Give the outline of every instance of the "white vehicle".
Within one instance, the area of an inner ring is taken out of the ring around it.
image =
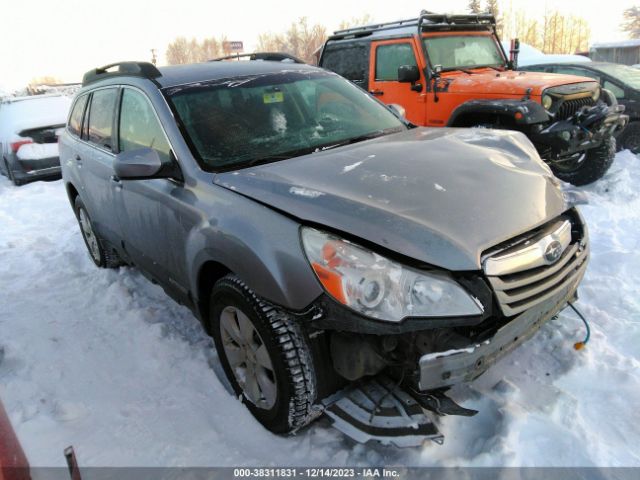
[[[0,104],[0,172],[6,176],[16,185],[21,185],[31,180],[56,176],[60,176],[60,167],[57,141],[59,132],[64,128],[71,100],[70,98],[62,95],[38,95],[5,99]]]

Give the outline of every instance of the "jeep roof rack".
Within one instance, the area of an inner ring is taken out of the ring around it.
[[[85,73],[83,77],[82,86],[85,86],[91,83],[108,78],[122,76],[135,76],[152,80],[162,75],[155,65],[149,62],[124,61],[114,63],[93,69]],[[111,71],[111,69],[116,69]]]
[[[417,27],[419,31],[430,30],[447,30],[469,28],[476,29],[495,28],[495,17],[490,14],[462,14],[458,15],[442,14],[438,14],[423,10],[419,17],[410,19],[368,25],[349,28],[335,31],[329,39],[336,40],[348,37],[360,37],[369,35],[375,32],[398,29],[405,27]]]
[[[209,60],[211,62],[230,60],[245,58],[252,60],[273,61],[277,61],[281,62],[285,61],[289,61],[302,64],[306,63],[301,59],[290,54],[279,52],[253,52],[255,53],[238,54],[230,55]]]

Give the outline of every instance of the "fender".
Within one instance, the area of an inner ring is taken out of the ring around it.
[[[323,291],[308,262],[302,247],[299,231],[301,223],[273,209],[233,192],[220,188],[216,189],[218,200],[209,203],[211,216],[203,221],[190,232],[186,247],[186,256],[189,267],[189,286],[200,314],[206,314],[208,307],[208,288],[219,278],[228,272],[234,273],[265,300],[293,311],[303,312]],[[211,275],[207,268],[212,262],[215,266]],[[227,207],[232,200],[235,207],[233,211]],[[214,278],[201,278],[202,272]],[[236,209],[243,211],[242,215],[235,214]],[[231,194],[235,199],[225,198]]]
[[[459,126],[458,121],[464,117],[474,114],[483,115],[495,115],[507,117],[516,125],[520,125],[524,126],[544,123],[549,121],[550,117],[544,108],[538,103],[532,100],[503,99],[489,100],[486,99],[482,100],[471,100],[463,103],[456,108],[452,113],[446,126]]]

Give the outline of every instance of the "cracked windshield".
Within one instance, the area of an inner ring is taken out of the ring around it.
[[[384,106],[347,81],[333,74],[300,72],[287,72],[280,74],[262,75],[184,87],[169,92],[169,97],[185,129],[195,155],[209,169],[237,167],[283,159],[396,132],[406,128],[402,122]]]

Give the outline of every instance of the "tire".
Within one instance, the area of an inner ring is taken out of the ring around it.
[[[628,124],[618,137],[618,143],[621,150],[627,149],[636,154],[640,153],[640,121],[635,121]]]
[[[74,203],[74,208],[82,236],[90,257],[96,265],[101,268],[116,268],[122,265],[123,263],[115,251],[107,245],[105,241],[96,233],[86,208],[79,196],[76,196]]]
[[[583,186],[594,182],[601,178],[608,170],[611,166],[614,160],[616,149],[616,142],[614,137],[610,135],[603,141],[601,145],[585,152],[584,157],[575,163],[571,162],[564,165],[560,163],[550,163],[551,168],[556,177],[577,186]]]
[[[209,325],[223,369],[235,393],[259,422],[272,432],[281,434],[293,432],[306,425],[315,417],[313,407],[316,396],[316,376],[307,335],[292,316],[283,310],[268,303],[260,298],[236,276],[229,274],[218,281],[213,287],[210,299]],[[244,329],[247,335],[242,335],[241,325]],[[250,331],[247,320],[255,332]]]

